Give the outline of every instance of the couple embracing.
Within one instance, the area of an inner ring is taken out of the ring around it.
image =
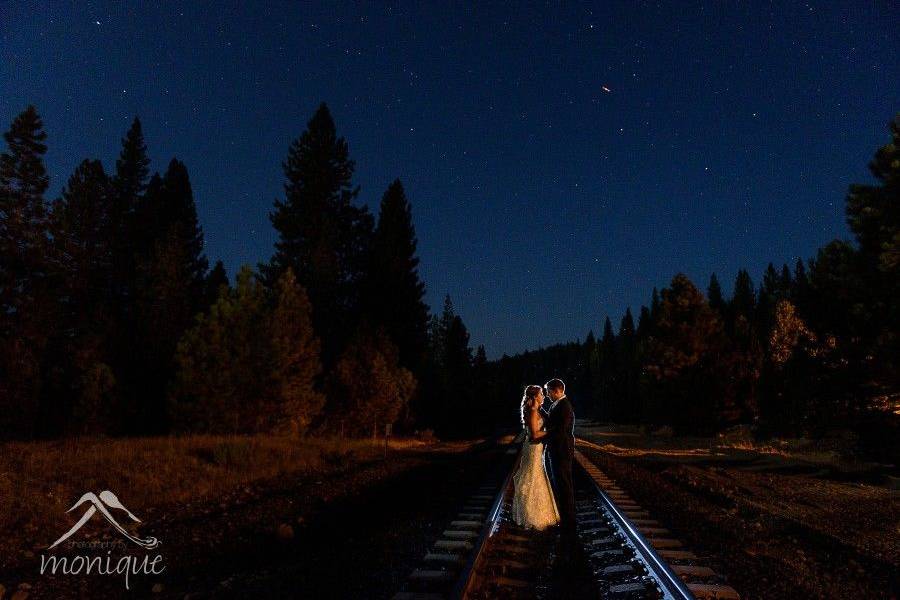
[[[566,396],[564,383],[558,379],[553,379],[545,385],[546,397],[542,387],[537,385],[526,386],[521,405],[521,420],[526,437],[522,450],[520,462],[514,477],[513,517],[517,525],[527,528],[543,530],[558,524],[560,529],[560,552],[561,558],[570,553],[575,543],[575,505],[572,468],[574,457],[574,413],[571,402]],[[549,400],[549,408],[544,408],[545,400]]]

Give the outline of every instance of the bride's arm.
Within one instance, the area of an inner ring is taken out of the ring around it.
[[[530,434],[530,439],[533,441],[537,441],[547,436],[547,432],[540,429],[540,415],[537,407],[530,409],[528,417],[528,423]]]

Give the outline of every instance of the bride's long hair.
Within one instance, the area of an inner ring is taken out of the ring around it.
[[[526,386],[521,400],[520,409],[520,421],[524,429],[526,426],[526,422],[525,418],[526,410],[526,405],[530,410],[530,404],[534,401],[541,390],[541,386],[535,385]]]

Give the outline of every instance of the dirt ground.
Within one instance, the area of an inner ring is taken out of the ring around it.
[[[40,549],[19,558],[0,574],[0,583],[10,596],[24,582],[29,599],[99,597],[202,599],[242,597],[381,598],[393,595],[458,509],[463,497],[478,485],[486,470],[495,464],[499,450],[491,445],[437,445],[433,447],[390,452],[386,459],[353,462],[324,473],[300,473],[256,481],[203,501],[155,506],[140,513],[146,522],[141,534],[153,534],[163,542],[156,551],[164,555],[165,572],[159,576],[136,575],[131,578],[131,589],[126,592],[121,576],[38,575]],[[77,536],[97,540],[117,537],[103,521],[87,524]]]
[[[818,452],[783,451],[769,446],[756,448],[749,444],[730,445],[716,440],[653,436],[625,432],[612,427],[580,426],[576,434],[586,440],[580,449],[704,560],[700,561],[727,575],[729,582],[747,599],[849,598],[856,599],[897,598],[900,567],[900,491],[891,489],[890,466],[844,462]]]

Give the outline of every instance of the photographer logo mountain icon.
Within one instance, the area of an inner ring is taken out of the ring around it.
[[[73,527],[47,548],[52,549],[73,535],[99,511],[110,524],[125,537],[136,544],[148,549],[156,548],[161,542],[155,537],[141,538],[135,537],[117,522],[108,509],[115,509],[123,511],[133,522],[142,522],[122,504],[114,493],[108,490],[104,490],[98,496],[91,492],[86,493],[66,512],[70,512],[85,504],[89,505],[80,519]]]

